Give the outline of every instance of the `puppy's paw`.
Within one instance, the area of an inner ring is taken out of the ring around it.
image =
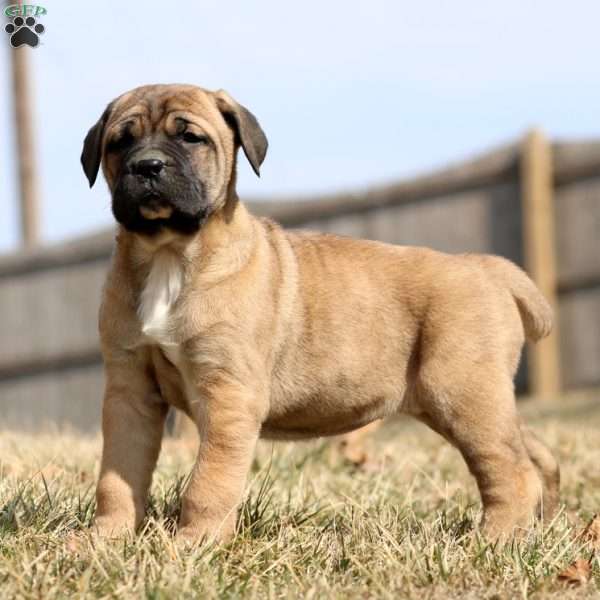
[[[208,535],[192,527],[188,526],[179,528],[175,536],[175,544],[179,547],[185,550],[189,550],[210,542]]]
[[[534,530],[535,522],[533,515],[526,515],[519,518],[513,514],[500,513],[495,513],[489,510],[484,516],[480,525],[480,530],[484,537],[489,541],[504,544],[514,540],[523,540]]]
[[[128,519],[120,519],[115,517],[103,516],[95,518],[90,528],[91,534],[102,538],[113,539],[128,537],[133,537],[135,534],[135,528],[133,523]]]
[[[228,518],[222,521],[212,520],[205,520],[180,526],[175,537],[177,544],[187,548],[195,547],[201,544],[206,544],[223,543],[229,541],[233,536],[235,532],[235,520]]]

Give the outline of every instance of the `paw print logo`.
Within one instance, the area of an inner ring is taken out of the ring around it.
[[[5,27],[5,32],[10,35],[10,42],[12,46],[16,48],[25,44],[33,48],[39,44],[39,35],[43,34],[45,30],[44,26],[36,22],[35,18],[30,16],[25,19],[19,16],[13,19],[12,23],[8,23]]]

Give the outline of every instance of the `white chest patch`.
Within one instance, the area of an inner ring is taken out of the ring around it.
[[[141,294],[138,312],[143,334],[152,342],[159,345],[171,361],[177,366],[178,360],[178,347],[173,338],[172,326],[170,322],[173,308],[181,291],[183,280],[183,272],[179,261],[175,255],[167,251],[156,253],[143,290]]]

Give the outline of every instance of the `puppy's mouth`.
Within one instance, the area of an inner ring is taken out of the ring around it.
[[[195,234],[209,215],[210,207],[205,198],[203,183],[191,174],[186,174],[184,168],[181,172],[173,170],[157,181],[147,178],[142,180],[137,176],[126,172],[118,180],[112,194],[112,210],[117,221],[129,231],[152,236],[167,228],[183,234]]]
[[[149,220],[169,219],[173,213],[173,208],[170,203],[169,203],[161,197],[153,194],[148,196],[143,199],[139,206],[139,211],[142,217]]]

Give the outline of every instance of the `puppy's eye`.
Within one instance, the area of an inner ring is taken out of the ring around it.
[[[114,153],[119,152],[127,148],[133,143],[134,139],[133,135],[129,131],[125,131],[120,135],[112,140],[107,144],[107,152],[111,152]]]
[[[193,144],[207,144],[209,139],[205,136],[195,134],[190,131],[186,131],[182,133],[182,138],[185,142]]]

